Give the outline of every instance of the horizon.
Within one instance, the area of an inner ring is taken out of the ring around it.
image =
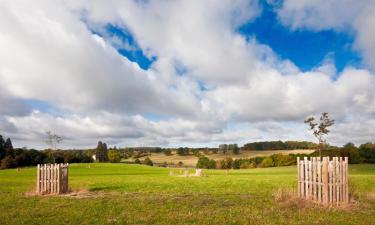
[[[62,137],[63,141],[58,145],[63,149],[77,149],[94,148],[99,139],[111,146],[158,146],[171,149],[177,146],[212,147],[227,143],[237,143],[240,147],[246,143],[277,140],[316,141],[304,120],[310,116],[318,117],[325,111],[335,120],[326,142],[336,147],[350,142],[357,145],[375,141],[375,15],[375,1],[367,0],[354,4],[349,1],[332,0],[330,4],[315,2],[245,0],[229,1],[117,1],[105,2],[84,0],[78,1],[72,0],[53,2],[43,0],[29,1],[6,1],[0,7],[0,125],[0,135],[11,138],[15,148],[47,149],[46,132],[50,131]]]

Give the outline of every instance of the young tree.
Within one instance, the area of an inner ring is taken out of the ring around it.
[[[48,150],[48,161],[51,163],[55,163],[55,159],[52,150],[57,150],[57,146],[63,139],[63,138],[57,135],[52,133],[51,131],[47,131],[46,134],[46,138],[45,142],[49,145],[50,148]]]
[[[323,145],[326,144],[326,139],[324,139],[324,136],[327,135],[331,131],[327,129],[334,124],[334,120],[329,118],[329,116],[327,112],[323,112],[321,116],[319,121],[316,121],[314,117],[310,117],[305,120],[304,123],[308,124],[310,126],[310,130],[313,131],[313,135],[318,139],[319,145],[319,154],[321,158],[321,152],[323,148]]]

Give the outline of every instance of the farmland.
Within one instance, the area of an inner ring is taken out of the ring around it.
[[[211,159],[217,160],[221,160],[229,157],[234,159],[247,158],[260,157],[269,156],[273,154],[296,154],[300,153],[309,154],[315,151],[313,150],[268,150],[264,151],[241,151],[240,154],[227,153],[227,154],[220,153],[216,154],[212,154],[204,155]],[[198,157],[191,155],[186,156],[186,155],[182,156],[175,154],[168,156],[162,153],[150,153],[150,156],[148,156],[153,162],[158,163],[162,163],[166,162],[170,164],[176,164],[181,161],[185,166],[194,167],[198,161]],[[133,161],[132,159],[127,161]],[[144,159],[145,157],[140,158]]]
[[[69,182],[73,192],[70,196],[34,196],[30,193],[34,192],[36,171],[35,167],[3,170],[0,171],[0,212],[1,224],[143,224],[372,224],[375,219],[375,165],[364,164],[358,165],[350,165],[350,189],[355,192],[356,203],[346,209],[329,209],[306,204],[277,202],[274,196],[280,188],[292,190],[296,188],[296,167],[263,168],[240,170],[205,170],[206,177],[181,177],[181,169],[174,169],[174,176],[169,175],[170,169],[138,165],[94,163],[95,164],[71,164]]]

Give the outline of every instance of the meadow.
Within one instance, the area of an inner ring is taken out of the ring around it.
[[[181,177],[181,169],[173,169],[175,175],[170,176],[170,169],[140,165],[95,163],[91,164],[71,164],[69,168],[69,180],[73,193],[66,196],[32,196],[35,187],[36,167],[27,168],[0,170],[0,224],[181,224],[375,224],[375,164],[350,165],[350,187],[354,194],[356,202],[347,208],[326,208],[302,202],[289,202],[277,201],[274,195],[281,189],[296,190],[296,167],[263,168],[240,170],[205,170],[206,177]]]

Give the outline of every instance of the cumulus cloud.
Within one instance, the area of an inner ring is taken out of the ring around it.
[[[102,139],[114,145],[144,146],[148,145],[169,146],[187,145],[200,146],[215,145],[222,142],[240,142],[276,139],[313,140],[302,122],[305,117],[327,111],[331,113],[338,122],[330,141],[337,143],[371,141],[371,121],[375,114],[374,75],[367,69],[347,68],[339,75],[329,61],[310,71],[302,72],[289,60],[280,59],[269,46],[260,44],[255,39],[247,39],[236,32],[239,26],[255,19],[261,12],[258,1],[139,1],[90,1],[82,0],[53,2],[45,0],[33,1],[4,1],[0,10],[0,103],[0,117],[0,132],[15,139],[18,146],[43,147],[44,132],[50,130],[63,136],[65,147],[93,147],[98,139]],[[284,24],[294,29],[305,28],[317,30],[328,29],[337,29],[343,32],[349,26],[356,30],[356,42],[371,66],[374,57],[372,22],[365,19],[372,16],[370,2],[355,4],[354,8],[347,7],[352,1],[346,0],[344,6],[332,13],[331,9],[338,1],[323,1],[321,6],[312,1],[298,1],[286,0],[278,11],[278,15]],[[109,24],[124,29],[132,36],[146,57],[155,59],[147,70],[118,53],[117,48],[134,50],[134,46],[106,32],[105,27]],[[45,102],[54,107],[54,111],[41,111],[26,102],[31,99]],[[98,30],[102,35],[94,34],[91,30]]]

